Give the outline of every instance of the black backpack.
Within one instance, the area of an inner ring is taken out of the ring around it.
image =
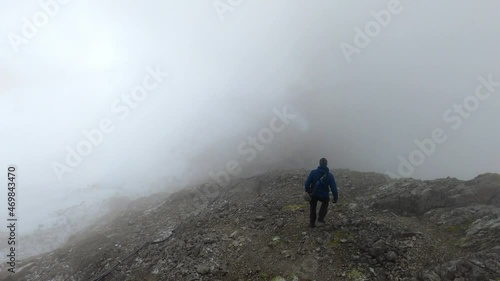
[[[326,173],[320,177],[320,178],[315,184],[314,181],[311,185],[310,190],[309,188],[309,193],[311,196],[315,196],[318,189],[321,184],[324,184],[324,180],[325,178],[328,174],[328,172]]]

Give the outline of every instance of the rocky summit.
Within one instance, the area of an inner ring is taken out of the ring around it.
[[[427,181],[408,179],[391,180],[382,174],[334,170],[341,198],[337,204],[330,204],[326,222],[312,229],[308,227],[309,205],[302,199],[303,187],[308,170],[290,170],[273,172],[236,181],[227,187],[216,189],[213,185],[205,184],[175,193],[165,199],[159,195],[131,202],[125,212],[112,220],[99,223],[70,238],[64,246],[54,251],[25,260],[16,274],[3,275],[4,280],[73,280],[120,280],[173,280],[257,280],[261,281],[336,280],[448,280],[460,281],[483,280],[500,281],[500,174],[483,174],[468,182],[450,178]]]

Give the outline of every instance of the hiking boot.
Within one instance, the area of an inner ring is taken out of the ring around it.
[[[309,226],[311,228],[315,228],[315,224],[314,223],[310,223]]]
[[[322,224],[326,223],[324,219],[318,219],[319,224],[320,223],[324,223]]]

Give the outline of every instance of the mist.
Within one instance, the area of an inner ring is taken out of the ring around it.
[[[110,1],[45,1],[1,1],[0,36],[0,153],[2,170],[12,163],[18,167],[18,209],[22,233],[27,233],[49,220],[56,211],[88,202],[102,202],[116,195],[132,199],[158,192],[172,191],[202,182],[222,180],[225,172],[233,179],[273,170],[317,167],[320,157],[327,157],[330,167],[387,173],[392,176],[430,179],[449,176],[467,180],[486,172],[500,172],[500,153],[498,124],[500,99],[500,74],[498,1],[443,1],[438,3],[405,1],[322,1],[314,4],[304,1],[167,1]],[[22,34],[27,20],[33,22],[42,5],[51,2],[59,6],[45,24],[27,37]],[[391,5],[394,11],[370,36],[366,34],[366,26]],[[72,155],[83,141],[92,145],[79,148],[87,154],[78,161]],[[130,96],[141,86],[147,90],[135,99]],[[474,95],[481,84],[482,100]],[[6,209],[7,200],[1,200],[0,207]],[[259,145],[252,145],[250,138],[255,138]]]

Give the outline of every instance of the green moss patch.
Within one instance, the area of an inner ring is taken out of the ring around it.
[[[302,204],[288,205],[284,207],[284,210],[289,211],[296,212],[302,210],[306,210],[306,209],[308,206],[307,202]]]
[[[345,241],[352,241],[353,239],[353,238],[352,234],[346,231],[339,230],[334,232],[331,240],[329,244],[332,247],[337,247]]]
[[[354,269],[347,273],[347,276],[348,280],[353,281],[363,281],[367,280],[367,276],[359,270]]]
[[[468,221],[466,222],[461,224],[455,225],[447,225],[443,226],[444,230],[445,231],[453,235],[464,235],[472,224],[472,221]]]

